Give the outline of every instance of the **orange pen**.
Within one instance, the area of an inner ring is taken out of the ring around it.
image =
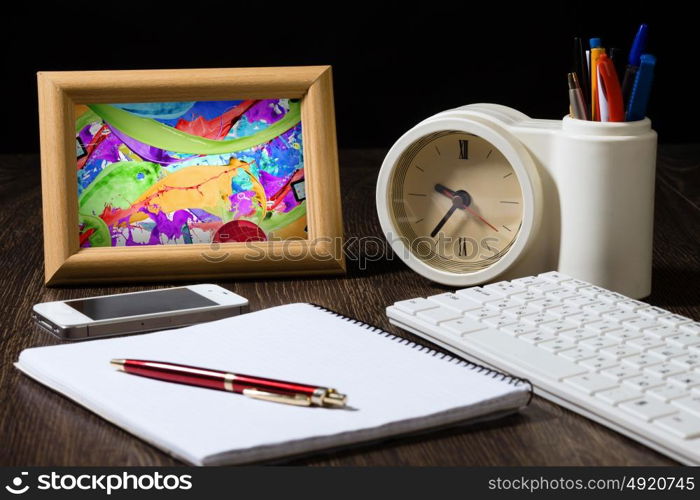
[[[601,42],[600,38],[592,38],[590,41],[591,50],[590,51],[590,65],[591,87],[591,105],[590,107],[591,119],[595,121],[600,121],[600,112],[598,100],[598,76],[597,74],[598,60],[601,54],[605,54],[605,49],[601,46]]]
[[[623,98],[618,76],[612,59],[605,54],[601,54],[598,60],[597,70],[599,77],[600,92],[603,94],[607,103],[607,116],[599,116],[600,121],[619,122],[625,121],[625,114]]]

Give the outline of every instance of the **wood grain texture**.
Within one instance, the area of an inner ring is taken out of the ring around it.
[[[64,72],[40,72],[37,77],[39,95],[45,267],[45,282],[50,285],[57,285],[113,282],[174,281],[223,277],[342,274],[345,269],[344,258],[341,251],[343,230],[339,186],[338,163],[331,70],[328,65],[273,68],[238,68],[195,70],[163,70]],[[273,241],[243,244],[235,243],[79,249],[77,190],[75,172],[75,105],[96,103],[268,98],[272,97],[300,98],[305,161],[304,165],[308,203],[309,239],[304,241]]]
[[[150,289],[145,286],[47,288],[43,286],[40,199],[37,156],[0,156],[0,252],[3,264],[2,285],[0,289],[0,444],[0,465],[173,465],[179,462],[19,373],[12,365],[23,348],[59,343],[32,325],[29,308],[37,302]],[[675,462],[604,427],[535,396],[530,406],[519,414],[494,422],[391,440],[387,442],[296,459],[286,463],[315,466],[340,465],[669,465]],[[341,151],[341,183],[347,240],[348,275],[337,278],[279,279],[217,282],[250,300],[252,310],[298,301],[312,301],[413,340],[417,338],[388,324],[383,309],[396,300],[439,293],[448,289],[421,278],[396,259],[374,257],[385,244],[378,226],[373,201],[376,176],[385,151]],[[697,243],[700,239],[700,209],[697,202],[700,189],[700,146],[661,148],[657,181],[653,293],[648,302],[694,318],[700,318],[700,259]]]

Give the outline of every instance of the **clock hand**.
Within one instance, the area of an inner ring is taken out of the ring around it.
[[[435,236],[449,219],[456,210],[458,208],[464,208],[465,204],[463,198],[457,193],[452,199],[452,206],[439,222],[433,230],[430,235],[431,237],[435,237]]]
[[[453,198],[456,194],[456,192],[440,184],[436,184],[435,187],[435,191],[446,196],[450,198]]]
[[[464,206],[465,209],[471,214],[479,219],[493,229],[494,231],[498,232],[498,229],[491,224],[479,214],[472,209],[468,206]]]
[[[498,229],[491,224],[479,214],[468,206],[471,205],[472,197],[465,191],[461,190],[456,192],[440,184],[435,184],[435,190],[439,193],[454,199],[455,196],[460,196],[464,202],[460,208],[466,209],[469,213],[476,217],[486,224],[495,231],[498,232]],[[431,235],[431,237],[435,235]]]

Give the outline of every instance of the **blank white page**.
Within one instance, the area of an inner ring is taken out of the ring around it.
[[[282,306],[189,327],[143,335],[27,349],[21,353],[17,365],[20,370],[119,426],[175,456],[197,465],[248,462],[290,455],[430,428],[515,409],[526,404],[529,397],[529,385],[480,371],[478,367],[353,322],[312,305],[299,303]],[[172,362],[335,388],[348,396],[349,409],[298,407],[256,400],[238,394],[154,380],[117,371],[108,363],[112,358],[141,359]]]

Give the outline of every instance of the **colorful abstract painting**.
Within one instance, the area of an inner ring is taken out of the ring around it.
[[[288,99],[98,104],[76,106],[76,147],[80,246],[89,247],[240,242],[278,239],[307,238],[306,203],[300,101]]]

